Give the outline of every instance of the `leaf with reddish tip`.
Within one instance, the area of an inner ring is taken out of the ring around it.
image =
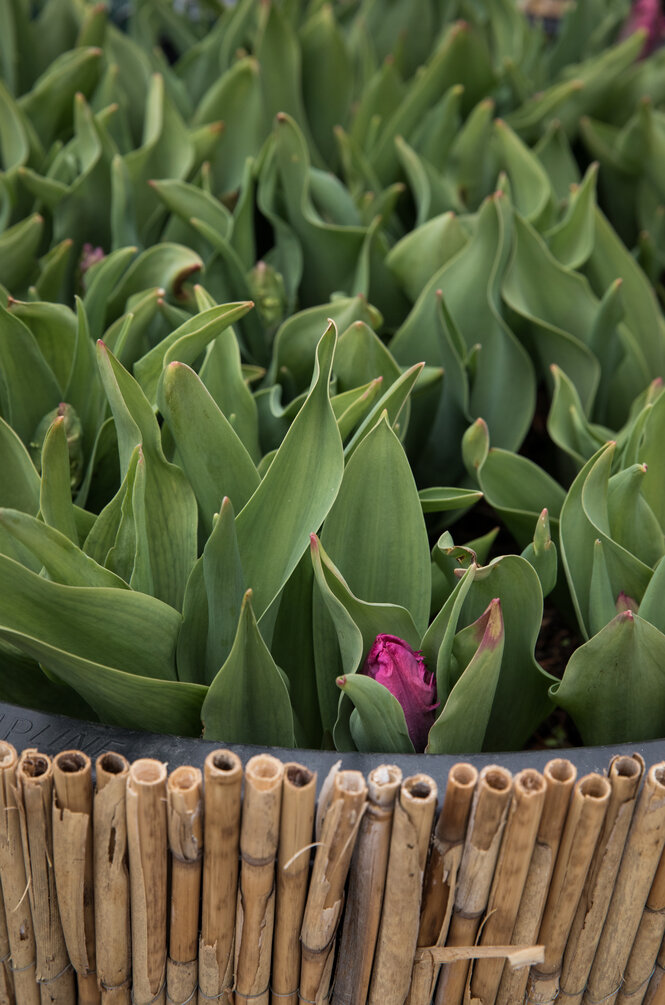
[[[568,663],[561,681],[550,688],[551,697],[572,716],[585,745],[611,744],[654,739],[663,735],[665,728],[665,636],[653,625],[629,610],[615,616],[601,631],[574,652]]]
[[[457,679],[438,718],[430,730],[427,753],[439,753],[480,752],[486,744],[486,736],[501,668],[505,641],[504,626],[500,601],[495,597],[478,620],[458,634],[453,645],[453,657],[458,662]]]
[[[46,524],[65,534],[75,545],[79,544],[78,534],[75,521],[71,490],[70,459],[64,418],[59,416],[53,421],[46,434],[42,450],[42,473],[40,499],[40,510]]]

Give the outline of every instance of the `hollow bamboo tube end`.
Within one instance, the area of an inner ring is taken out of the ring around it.
[[[206,784],[210,783],[223,784],[236,784],[242,777],[242,764],[237,754],[229,750],[219,749],[210,753],[206,758],[204,764],[204,776]]]
[[[18,760],[18,756],[15,747],[6,741],[0,741],[0,770],[6,770],[16,766]]]
[[[299,789],[309,788],[312,784],[316,785],[316,773],[305,766],[296,762],[287,762],[284,766],[284,784],[290,788]]]
[[[167,768],[166,764],[155,759],[151,758],[140,758],[133,762],[129,770],[129,780],[128,784],[132,787],[140,786],[147,788],[156,788],[164,785],[167,779]]]
[[[121,754],[111,751],[106,751],[97,757],[95,764],[96,788],[99,793],[105,786],[115,778],[124,777],[128,776],[130,764],[128,760]]]
[[[607,801],[611,793],[611,787],[608,779],[596,773],[591,773],[581,778],[578,784],[579,792],[585,799],[590,800]]]
[[[47,755],[39,753],[35,748],[27,748],[21,754],[18,763],[17,771],[24,781],[28,784],[39,784],[51,778],[53,774],[53,767],[51,759]]]
[[[282,783],[285,764],[271,754],[259,754],[252,757],[247,763],[245,770],[246,780],[252,784],[258,791],[268,791]]]
[[[191,766],[182,766],[177,768],[169,775],[167,783],[169,845],[173,854],[183,862],[196,862],[201,858],[203,835],[202,806],[202,774],[199,769]]]
[[[541,773],[534,769],[525,769],[517,774],[514,779],[514,786],[521,796],[527,799],[533,799],[538,798],[543,795],[546,789],[546,782],[544,777]]]
[[[389,809],[393,807],[397,791],[402,782],[402,772],[400,768],[394,765],[385,764],[372,769],[368,776],[368,798],[370,803],[378,808],[385,808]]]

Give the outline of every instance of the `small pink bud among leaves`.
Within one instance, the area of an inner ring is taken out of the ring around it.
[[[411,648],[404,640],[392,635],[379,634],[373,644],[360,672],[372,678],[387,688],[402,706],[410,738],[417,752],[424,751],[430,729],[434,722],[437,707],[435,675],[427,670],[422,655]]]
[[[638,613],[639,606],[637,601],[628,595],[622,590],[618,595],[616,601],[616,609],[618,613],[623,613],[630,611],[633,613]]]

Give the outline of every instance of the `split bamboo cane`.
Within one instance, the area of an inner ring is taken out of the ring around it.
[[[560,983],[561,987],[558,1001],[565,1005],[574,1005],[581,1001],[607,912],[637,799],[639,787],[644,771],[644,761],[639,755],[614,757],[611,762],[608,775],[612,791],[606,816],[569,937],[565,953]]]
[[[53,767],[51,759],[33,749],[22,751],[17,770],[17,804],[19,809],[24,860],[34,927],[37,957],[36,978],[39,984],[42,1005],[76,1005],[76,992],[72,969],[67,952],[59,912],[53,862],[52,805],[53,781]]]
[[[130,874],[132,949],[132,994],[134,1005],[164,1005],[167,949],[166,937],[167,923],[167,883],[168,863],[166,765],[155,759],[141,758],[131,764],[127,785],[126,805]]]
[[[613,1005],[620,990],[625,970],[646,902],[665,844],[665,761],[651,767],[646,775],[644,785],[632,821],[603,929],[590,973],[584,1000],[585,1005],[593,1005],[594,1000],[606,999],[609,1005]]]
[[[334,958],[334,941],[341,917],[344,899],[344,890],[351,859],[366,805],[367,786],[361,773],[357,771],[337,771],[330,780],[330,796],[317,840],[317,846],[301,932],[301,966],[299,998],[302,1005],[323,1002],[328,996]]]
[[[168,836],[171,855],[171,898],[169,948],[169,957],[167,963],[167,991],[169,1002],[175,1005],[184,1005],[193,999],[198,986],[198,943],[203,841],[202,773],[198,768],[182,765],[169,774],[167,784]]]
[[[389,854],[395,802],[402,779],[402,771],[394,765],[381,765],[370,772],[368,778],[368,799],[350,867],[348,896],[345,909],[333,993],[333,1005],[365,1005],[369,988],[372,968],[381,915]]]
[[[243,771],[238,755],[228,750],[216,750],[207,755],[204,766],[204,858],[203,865],[201,934],[199,948],[199,989],[198,1005],[205,1005],[212,1000],[223,1005],[233,1005],[233,971],[242,785]]]
[[[480,946],[510,945],[517,915],[536,839],[544,802],[546,784],[543,775],[532,769],[525,769],[514,776],[513,797],[509,810],[502,844],[495,872],[480,940]],[[504,967],[504,959],[482,959],[474,964],[470,987],[471,997],[481,1005],[494,1005]]]
[[[241,859],[236,928],[236,973],[235,992],[236,1002],[250,1001],[254,1005],[268,1005],[274,923],[275,891],[275,867],[279,836],[284,766],[282,762],[267,753],[251,757],[245,768],[245,785],[240,840]]]
[[[512,776],[506,769],[493,765],[482,769],[474,795],[455,895],[455,901],[446,946],[473,946],[486,908],[512,793]],[[464,996],[469,968],[469,961],[465,959],[444,965],[440,973],[435,998],[436,1005],[460,1005]]]
[[[558,995],[560,973],[566,944],[610,799],[611,789],[609,781],[599,774],[592,773],[577,781],[572,798],[539,933],[538,941],[545,946],[545,961],[537,967],[532,969],[529,980],[529,1001],[536,1003],[549,1003]]]
[[[370,983],[369,1005],[403,1005],[409,993],[418,934],[423,881],[437,799],[437,786],[432,778],[424,774],[417,774],[406,779],[402,784],[395,808],[381,919]]]
[[[95,942],[93,836],[92,816],[93,804],[92,768],[89,757],[81,751],[67,750],[56,755],[53,762],[54,784],[53,821],[54,866],[61,920],[69,957],[77,975],[79,1005],[97,1005],[101,999],[97,980]]]
[[[422,947],[443,946],[446,940],[454,903],[456,885],[473,795],[478,779],[478,770],[471,764],[461,762],[450,768],[442,808],[435,828],[432,847],[423,885],[423,898],[417,946]],[[414,965],[407,1005],[430,1005],[440,968],[431,954],[424,954]]]
[[[130,891],[129,879],[126,813],[126,786],[130,765],[125,757],[109,750],[98,757],[95,765],[96,783],[93,803],[95,912],[96,953],[98,977],[101,989],[102,1005],[129,1005],[131,972]]]
[[[513,932],[513,941],[517,944],[533,944],[537,939],[569,805],[571,793],[576,779],[576,768],[569,759],[555,758],[547,763],[543,772],[546,783],[546,793],[538,833]],[[497,997],[497,1005],[512,1005],[524,1001],[529,975],[528,969],[504,969]]]
[[[300,968],[300,933],[306,898],[312,842],[316,794],[316,773],[295,762],[288,762],[284,767],[281,820],[278,852],[273,951],[271,1005],[297,1005]]]
[[[0,877],[5,908],[16,1005],[38,1005],[40,996],[35,973],[36,947],[29,896],[27,896],[27,877],[22,848],[20,820],[16,800],[16,776],[18,757],[15,748],[3,740],[0,744]]]

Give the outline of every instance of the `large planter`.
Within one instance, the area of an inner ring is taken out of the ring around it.
[[[13,744],[19,752],[32,746],[49,756],[65,749],[80,748],[93,759],[106,750],[118,751],[130,760],[142,757],[153,757],[168,763],[169,769],[185,763],[201,767],[208,753],[223,746],[221,742],[132,730],[40,712],[6,703],[0,703],[0,738]],[[341,759],[344,768],[358,769],[366,774],[375,766],[388,761],[401,767],[405,776],[421,772],[431,775],[443,792],[450,767],[459,760],[468,760],[478,768],[496,762],[514,773],[528,766],[539,770],[553,757],[568,757],[575,765],[579,776],[592,771],[605,771],[611,758],[617,754],[640,753],[648,766],[665,759],[665,738],[653,741],[604,746],[456,755],[409,755],[327,751],[304,749],[270,748],[270,752],[284,761],[300,761],[319,774],[319,784],[332,765]],[[244,761],[264,748],[250,745],[229,745]]]

